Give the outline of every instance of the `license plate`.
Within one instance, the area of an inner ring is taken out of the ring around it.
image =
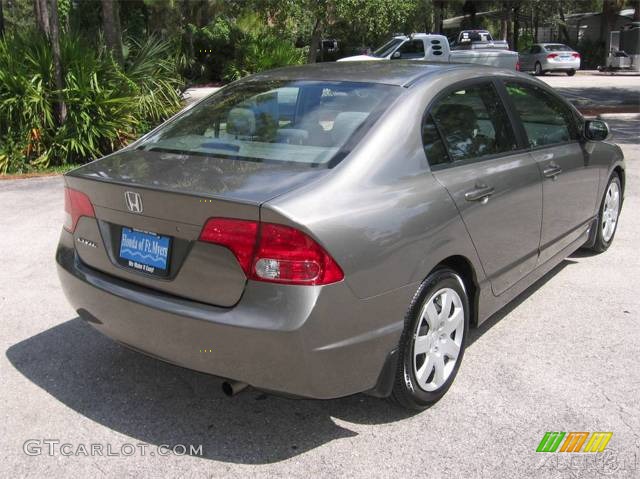
[[[166,275],[168,272],[168,265],[171,243],[171,238],[154,233],[122,227],[119,256],[119,263],[139,271],[156,275]]]

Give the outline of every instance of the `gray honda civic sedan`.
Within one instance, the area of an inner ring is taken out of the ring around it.
[[[606,141],[608,126],[600,120],[587,120],[543,83],[524,74],[472,65],[435,65],[397,61],[324,64],[285,68],[254,75],[230,85],[190,107],[123,150],[65,174],[65,222],[55,258],[65,294],[81,318],[112,339],[158,359],[225,378],[224,391],[232,395],[247,385],[281,394],[314,398],[335,398],[360,392],[391,398],[404,407],[419,410],[440,399],[451,385],[461,364],[468,333],[581,246],[603,253],[614,240],[625,184],[625,168],[621,148]]]

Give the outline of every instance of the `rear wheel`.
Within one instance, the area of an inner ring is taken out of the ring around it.
[[[447,391],[455,378],[464,354],[466,333],[469,325],[469,308],[468,299],[461,277],[455,272],[447,267],[432,272],[421,285],[413,299],[406,316],[404,330],[400,342],[398,367],[391,399],[403,407],[414,410],[423,410],[440,399]]]
[[[535,64],[534,71],[535,75],[540,76],[544,75],[545,72],[542,69],[540,62],[536,62]]]
[[[566,72],[568,76],[574,76],[576,74],[576,70],[575,69],[571,69]]]
[[[622,197],[622,189],[620,179],[618,175],[614,173],[610,179],[600,206],[595,242],[592,249],[597,252],[603,252],[608,249],[612,242],[616,232],[620,210]]]

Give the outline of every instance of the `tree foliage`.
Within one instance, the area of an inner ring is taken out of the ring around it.
[[[61,62],[64,67],[64,88],[60,90],[56,86],[53,57],[48,38],[43,33],[31,32],[7,34],[0,42],[0,172],[19,171],[45,166],[87,161],[121,147],[133,138],[177,111],[180,105],[177,88],[181,80],[170,57],[166,42],[150,38],[144,43],[132,42],[129,55],[124,68],[120,67],[104,47],[96,48],[87,41],[76,36],[64,35],[60,38]],[[60,125],[56,116],[56,105],[61,96],[67,108],[65,121]]]
[[[636,7],[636,16],[640,19],[640,0],[141,0],[0,0],[0,172],[23,170],[49,164],[86,161],[115,149],[165,119],[180,107],[180,90],[187,85],[231,81],[252,73],[284,65],[325,60],[320,39],[338,39],[343,56],[378,46],[393,34],[423,31],[440,32],[443,19],[461,15],[463,28],[484,27],[507,39],[516,50],[533,42],[540,28],[551,27],[566,42],[576,41],[568,34],[568,16],[576,12],[601,12],[605,19],[599,39],[571,45],[581,51],[584,64],[592,66],[602,59],[617,10],[624,7]],[[479,15],[484,12],[496,12],[493,16]]]

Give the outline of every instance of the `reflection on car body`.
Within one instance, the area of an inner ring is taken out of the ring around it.
[[[264,72],[232,84],[176,116],[124,150],[65,174],[65,220],[56,257],[61,282],[71,304],[93,327],[124,344],[164,360],[229,379],[226,389],[231,395],[249,385],[271,391],[313,398],[334,398],[364,391],[377,396],[389,396],[407,408],[422,409],[442,397],[452,384],[462,360],[469,328],[480,324],[580,246],[604,252],[613,242],[625,186],[624,162],[620,148],[606,142],[607,124],[585,118],[538,79],[511,71],[468,65],[439,65],[400,61],[311,65]],[[127,209],[127,194],[139,195],[140,212]]]

